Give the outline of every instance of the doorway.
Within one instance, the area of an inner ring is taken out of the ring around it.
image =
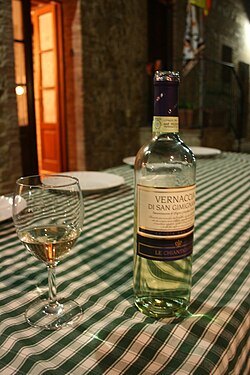
[[[13,8],[13,19],[16,25],[18,21],[23,32],[23,41],[24,48],[23,55],[23,81],[30,92],[28,98],[22,97],[24,104],[27,98],[26,106],[28,115],[25,122],[22,115],[22,123],[19,122],[20,134],[24,133],[24,128],[26,136],[21,142],[22,155],[27,155],[22,158],[24,174],[37,173],[55,173],[67,170],[66,135],[65,127],[64,94],[63,56],[61,2],[41,0],[12,0]],[[16,81],[17,79],[17,73],[20,69],[20,52],[18,56],[15,50]],[[29,160],[35,160],[35,164],[30,169]],[[15,43],[20,43],[20,40],[13,39]],[[17,103],[19,108],[20,97],[18,97]],[[18,119],[21,113],[18,107]],[[33,117],[28,114],[33,112]],[[31,144],[33,150],[31,153]],[[19,14],[19,21],[17,14]]]

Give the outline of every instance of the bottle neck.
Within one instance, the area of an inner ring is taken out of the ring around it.
[[[166,81],[162,82],[156,82],[154,86],[154,106],[153,129],[153,133],[157,135],[162,134],[167,134],[178,133],[179,131],[178,103],[178,82],[169,82]]]

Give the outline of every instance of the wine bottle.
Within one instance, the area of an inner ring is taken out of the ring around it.
[[[181,140],[179,134],[178,101],[179,73],[170,71],[156,71],[154,78],[154,102],[153,135],[151,142],[140,149],[136,157],[135,164],[135,221],[134,252],[134,289],[135,305],[143,313],[154,318],[181,316],[187,310],[190,300],[192,276],[192,260],[195,205],[195,187],[196,165],[194,154]]]

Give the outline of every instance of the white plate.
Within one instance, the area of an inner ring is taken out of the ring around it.
[[[194,146],[190,146],[190,147],[195,155],[195,156],[200,157],[206,157],[215,156],[221,154],[221,150],[220,150],[216,148],[202,147]]]
[[[0,221],[3,221],[11,218],[12,216],[12,206],[13,198],[2,195],[1,197],[0,195]]]
[[[200,157],[210,157],[215,156],[221,154],[221,150],[220,150],[216,148],[203,147],[195,146],[190,146],[190,147],[195,155],[195,156]],[[135,156],[131,156],[123,159],[123,162],[131,166],[134,166],[135,160]]]
[[[10,219],[12,217],[12,213],[13,197],[10,197],[2,195],[1,197],[0,195],[0,222],[3,221]],[[25,208],[26,207],[26,203],[24,199],[20,197],[17,199],[21,199],[21,202],[19,202],[19,210],[21,210]]]
[[[104,172],[86,171],[71,171],[69,172],[64,172],[60,174],[65,175],[66,175],[78,178],[80,186],[82,191],[91,193],[92,192],[98,192],[109,189],[121,186],[125,182],[123,177],[119,176],[109,173]]]
[[[129,156],[131,157],[127,157],[123,159],[123,161],[126,165],[127,164],[131,166],[134,166],[135,158],[135,156]]]

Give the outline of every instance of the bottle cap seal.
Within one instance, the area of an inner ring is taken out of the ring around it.
[[[179,72],[171,71],[156,71],[154,77],[154,84],[165,83],[165,82],[168,83],[172,82],[175,83],[179,83],[180,81],[180,76]]]

